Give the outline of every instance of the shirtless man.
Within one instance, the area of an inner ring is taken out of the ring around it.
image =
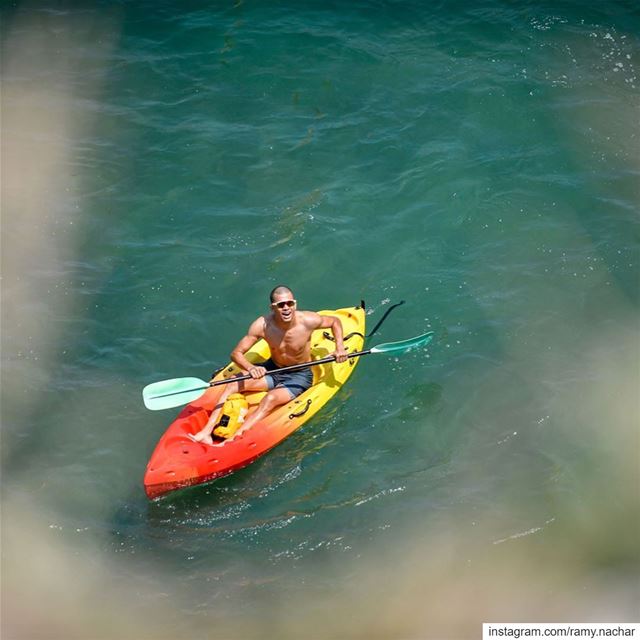
[[[278,286],[270,293],[271,313],[260,317],[251,324],[247,334],[239,342],[231,353],[231,359],[243,371],[251,375],[251,379],[227,384],[216,407],[204,428],[192,437],[196,441],[213,444],[211,435],[218,421],[226,398],[231,394],[262,391],[267,392],[256,409],[243,424],[243,429],[248,428],[263,418],[279,406],[287,403],[310,387],[313,381],[313,375],[310,368],[284,373],[269,373],[274,369],[311,361],[311,334],[315,329],[330,328],[335,338],[336,348],[334,355],[337,362],[344,362],[348,356],[344,348],[342,326],[339,318],[332,316],[322,316],[314,312],[297,310],[297,303],[291,290],[284,286]],[[265,339],[270,348],[271,358],[262,364],[252,364],[244,354],[261,338]]]

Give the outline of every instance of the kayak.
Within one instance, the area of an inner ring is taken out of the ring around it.
[[[150,500],[176,490],[212,481],[241,469],[266,453],[303,425],[337,393],[353,372],[360,358],[355,357],[342,363],[330,362],[310,367],[314,377],[312,386],[292,401],[279,407],[261,421],[246,429],[241,426],[230,438],[215,438],[213,445],[196,442],[190,437],[202,429],[219,401],[225,385],[213,387],[185,407],[160,439],[151,456],[144,477],[144,489]],[[365,328],[365,310],[363,305],[356,307],[320,311],[320,315],[332,315],[340,318],[343,329],[345,348],[352,353],[363,349]],[[312,360],[318,360],[333,353],[335,345],[331,331],[319,329],[313,332],[311,339]],[[271,357],[269,348],[265,340],[259,340],[245,355],[251,362],[260,363]],[[215,382],[241,373],[236,364],[230,363],[213,378]],[[251,415],[265,394],[257,392],[245,395],[248,404],[246,416]]]

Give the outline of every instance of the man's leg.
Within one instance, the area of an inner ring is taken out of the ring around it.
[[[264,396],[254,413],[252,413],[242,425],[241,428],[243,430],[249,428],[263,418],[268,415],[278,407],[291,401],[292,397],[291,393],[285,388],[280,387],[271,390]]]

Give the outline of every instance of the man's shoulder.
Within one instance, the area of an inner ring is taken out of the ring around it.
[[[321,319],[321,317],[316,311],[310,311],[302,310],[298,312],[306,326],[311,326],[313,329]]]
[[[250,333],[264,337],[264,333],[268,322],[268,317],[265,315],[257,317],[250,326],[249,331]]]

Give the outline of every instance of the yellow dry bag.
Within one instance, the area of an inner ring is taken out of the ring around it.
[[[244,421],[249,407],[247,400],[243,394],[236,393],[230,395],[226,400],[223,406],[221,418],[213,432],[215,436],[223,438],[228,438],[232,437]]]

